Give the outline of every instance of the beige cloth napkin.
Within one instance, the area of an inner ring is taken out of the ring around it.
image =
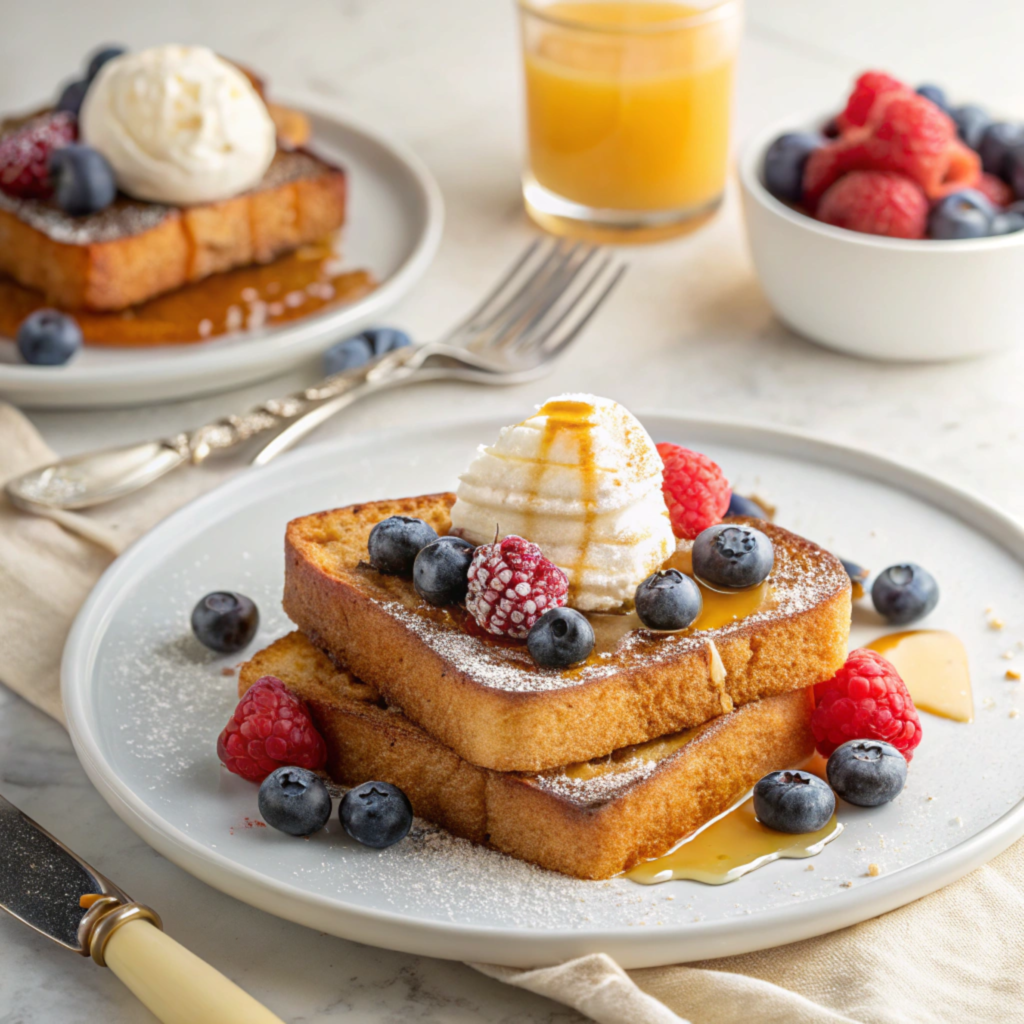
[[[608,956],[596,954],[552,968],[524,971],[488,965],[472,965],[490,976],[572,1006],[601,1024],[736,1024],[913,1024],[1024,1021],[1024,840],[981,869],[949,887],[883,917],[819,938],[749,955],[694,964],[625,972]],[[59,662],[64,640],[78,607],[113,556],[169,512],[212,485],[231,468],[183,470],[138,496],[89,514],[67,514],[58,522],[25,515],[0,501],[0,681],[57,719],[62,719],[59,691]],[[0,404],[0,482],[54,458],[33,428],[14,408]]]

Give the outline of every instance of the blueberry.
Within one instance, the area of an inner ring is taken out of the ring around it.
[[[725,514],[727,517],[742,516],[768,520],[769,516],[765,509],[751,499],[732,492],[730,502]]]
[[[853,590],[853,598],[858,599],[863,597],[865,592],[865,586],[869,575],[869,571],[858,564],[845,559],[840,560],[850,579]]]
[[[409,800],[401,789],[388,783],[371,781],[350,789],[342,799],[339,808],[339,818],[347,834],[362,845],[380,849],[393,845],[408,835],[413,819],[413,810]]]
[[[59,112],[66,112],[78,117],[89,83],[83,80],[73,80],[64,85],[54,109]]]
[[[259,624],[259,612],[253,601],[244,595],[234,592],[223,591],[210,593],[200,600],[193,610],[191,617],[192,630],[197,639],[208,648],[221,653],[229,654],[238,652],[248,645],[256,634]]]
[[[49,169],[54,187],[56,204],[65,212],[74,216],[95,213],[108,207],[114,200],[117,190],[113,169],[103,155],[91,147],[80,144],[70,144],[53,151],[49,160]]]
[[[527,647],[533,659],[539,666],[547,668],[564,668],[583,661],[591,654],[595,644],[595,634],[590,622],[581,612],[565,607],[549,609],[540,617],[529,631],[527,638]]]
[[[754,788],[753,796],[755,813],[759,821],[768,828],[790,834],[801,834],[815,832],[825,827],[835,811],[835,796],[827,784],[815,775],[802,771],[775,771],[761,778]]]
[[[1004,211],[994,215],[991,226],[991,234],[994,236],[1014,233],[1024,229],[1024,213],[1013,211]]]
[[[871,593],[874,607],[892,625],[903,625],[913,622],[929,614],[937,605],[939,598],[939,587],[933,576],[921,567],[913,563],[905,563],[889,567],[879,574],[873,584]]]
[[[965,189],[952,194],[941,200],[931,211],[928,218],[928,236],[934,239],[961,239],[985,237],[991,233],[995,209],[989,200],[981,193],[975,190]]]
[[[1024,145],[1013,149],[1008,156],[1006,168],[1006,179],[1010,186],[1015,197],[1024,198]],[[1018,212],[1024,211],[1024,203],[1018,202],[1011,205],[1008,209]]]
[[[114,45],[112,46],[105,46],[93,52],[87,64],[86,77],[88,83],[92,81],[104,64],[126,52],[126,48],[121,46]]]
[[[956,125],[960,139],[968,146],[974,150],[978,149],[985,131],[992,122],[990,117],[984,109],[976,105],[970,104],[953,109],[951,115]]]
[[[922,84],[916,90],[917,94],[927,99],[933,103],[946,113],[950,113],[950,108],[946,94],[942,88],[933,84]]]
[[[787,133],[773,140],[766,153],[764,163],[764,179],[766,188],[773,196],[784,201],[795,203],[801,200],[803,193],[803,173],[809,154],[824,144],[820,136],[809,133]]]
[[[637,588],[635,596],[635,606],[637,614],[644,626],[652,630],[671,631],[687,628],[696,620],[702,611],[703,601],[700,591],[693,579],[676,569],[658,570],[642,582]]]
[[[468,586],[467,574],[476,548],[460,537],[446,536],[426,545],[416,554],[413,565],[413,584],[416,592],[428,602],[437,605],[455,604],[465,599]]]
[[[21,322],[16,333],[17,348],[24,361],[30,364],[52,366],[66,364],[82,347],[83,337],[79,325],[72,317],[52,309],[41,309],[32,313]]]
[[[695,575],[713,586],[739,589],[755,586],[767,578],[774,564],[773,544],[763,532],[745,525],[720,524],[702,531],[693,543],[692,562]]]
[[[408,575],[412,573],[416,557],[422,549],[438,540],[437,532],[422,519],[402,516],[392,516],[376,524],[369,535],[368,550],[370,564],[380,572],[392,575]]]
[[[334,344],[325,351],[323,357],[324,374],[328,376],[364,365],[373,358],[373,352],[369,343],[363,336],[356,336]]]
[[[396,328],[384,327],[366,329],[362,336],[369,342],[375,356],[380,356],[392,351],[411,345],[411,339],[407,333]]]
[[[984,170],[1001,178],[1007,177],[1009,159],[1012,151],[1024,145],[1024,125],[1004,122],[994,122],[985,129],[978,147]]]
[[[259,789],[258,802],[259,811],[264,821],[273,828],[294,836],[307,836],[322,829],[330,818],[332,807],[332,801],[326,785],[320,777],[306,769],[295,767],[282,767],[274,771],[264,779]]]
[[[873,740],[850,740],[838,747],[828,759],[826,771],[829,783],[838,795],[849,803],[859,806],[872,807],[888,803],[903,791],[907,775],[907,763],[903,755],[892,745],[884,741]]]
[[[837,117],[832,117],[827,121],[822,129],[822,135],[827,139],[836,139],[842,134]]]

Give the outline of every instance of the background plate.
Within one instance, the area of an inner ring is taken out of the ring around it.
[[[88,347],[65,367],[34,367],[19,363],[13,345],[0,341],[0,395],[24,407],[72,407],[129,405],[194,396],[238,386],[277,374],[316,355],[334,341],[374,321],[410,290],[431,263],[442,234],[443,202],[439,188],[427,169],[408,149],[351,120],[311,109],[310,103],[297,100],[292,104],[306,111],[312,120],[314,150],[348,169],[351,188],[347,222],[342,234],[342,254],[347,267],[370,269],[381,284],[361,300],[288,325],[195,344],[135,349]]]
[[[264,469],[245,473],[167,519],[117,561],[99,582],[76,621],[63,658],[63,693],[72,740],[91,780],[123,819],[159,852],[213,886],[272,913],[345,938],[419,954],[529,966],[603,950],[630,968],[734,954],[809,937],[868,918],[935,890],[996,854],[1024,832],[1024,719],[1012,715],[1020,699],[1000,655],[1024,636],[1024,531],[1004,514],[947,484],[876,456],[790,433],[741,424],[654,415],[641,417],[655,439],[690,444],[719,461],[739,493],[757,493],[777,504],[780,523],[876,570],[899,560],[917,560],[937,574],[944,596],[926,625],[956,631],[968,647],[974,679],[977,720],[969,726],[923,714],[924,735],[901,798],[881,809],[840,808],[847,831],[812,862],[779,861],[721,888],[680,881],[646,888],[622,879],[588,883],[545,872],[423,826],[393,849],[378,852],[355,846],[334,819],[325,831],[303,842],[256,825],[256,788],[219,767],[214,742],[235,704],[236,679],[220,672],[241,658],[215,658],[191,637],[187,621],[195,600],[213,589],[238,589],[257,600],[264,620],[250,653],[290,629],[280,607],[283,527],[294,516],[361,500],[426,493],[452,487],[479,442],[495,437],[501,422],[488,421],[351,438],[346,444],[308,448]],[[863,601],[855,612],[854,645],[886,631]],[[989,607],[1007,623],[998,633],[987,626]],[[877,878],[866,874],[872,862],[883,870]]]

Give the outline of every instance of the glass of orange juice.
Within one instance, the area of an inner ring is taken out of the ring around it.
[[[528,151],[522,186],[530,217],[550,231],[603,241],[648,241],[688,231],[711,215],[721,201],[727,169],[732,88],[742,17],[740,0],[718,0],[702,6],[665,0],[518,0],[523,43]]]

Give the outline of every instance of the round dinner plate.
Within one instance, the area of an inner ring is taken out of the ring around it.
[[[621,878],[591,883],[544,871],[419,823],[405,841],[383,852],[359,847],[345,836],[336,818],[310,840],[298,840],[260,826],[255,787],[219,767],[214,742],[236,704],[236,676],[222,671],[291,629],[280,608],[284,525],[295,516],[364,500],[434,492],[452,487],[478,444],[493,439],[502,423],[488,420],[352,437],[345,444],[311,447],[263,469],[248,471],[168,518],[111,565],[82,609],[67,643],[63,664],[63,698],[74,747],[94,784],[127,824],[162,854],[204,881],[254,906],[322,931],[369,944],[438,957],[531,966],[600,951],[633,968],[735,954],[802,939],[870,918],[938,889],[986,861],[1024,833],[1024,719],[1015,713],[1024,696],[1004,678],[1007,666],[1024,661],[1024,529],[986,502],[922,473],[872,454],[794,433],[739,423],[652,414],[640,417],[656,439],[684,443],[714,457],[740,493],[756,493],[777,504],[779,523],[873,569],[910,559],[930,568],[942,585],[942,600],[925,625],[955,631],[968,648],[974,683],[976,721],[967,725],[923,714],[924,738],[913,759],[906,789],[894,803],[873,810],[840,805],[845,832],[812,861],[777,861],[723,887],[677,881],[646,887]],[[203,594],[216,589],[236,589],[256,599],[262,614],[259,636],[244,655],[218,658],[199,646],[188,630],[190,609]],[[887,631],[864,600],[854,610],[853,646]],[[995,614],[1006,622],[999,632],[988,625]]]
[[[348,171],[350,189],[346,224],[342,231],[342,257],[346,267],[370,269],[380,284],[362,299],[288,324],[197,343],[134,349],[88,346],[64,367],[36,367],[19,363],[13,345],[0,341],[0,396],[24,407],[110,407],[184,398],[235,387],[271,376],[314,357],[331,343],[373,322],[410,290],[431,263],[441,238],[444,215],[440,190],[429,171],[413,153],[369,127],[345,117],[313,109],[311,103],[300,100],[292,104],[308,113],[312,126],[312,149]]]

